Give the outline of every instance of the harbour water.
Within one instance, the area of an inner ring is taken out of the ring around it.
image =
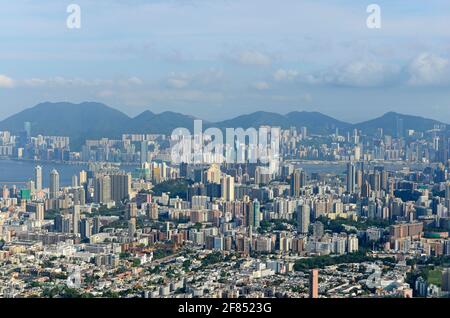
[[[38,164],[42,167],[43,181],[43,187],[49,187],[49,179],[51,170],[56,169],[60,175],[60,184],[64,186],[71,184],[71,179],[73,175],[78,174],[82,170],[88,167],[85,165],[73,165],[61,163],[38,163],[27,161],[5,160],[0,160],[0,185],[11,185],[15,184],[19,187],[22,187],[24,182],[34,179],[34,172],[35,168]]]
[[[0,160],[0,186],[5,184],[9,186],[16,184],[16,186],[21,187],[28,181],[33,179],[35,166],[39,164],[43,170],[43,186],[48,188],[51,169],[56,169],[60,175],[60,185],[67,186],[71,184],[71,179],[73,175],[78,175],[81,170],[87,170],[87,164],[49,163],[41,163],[28,161],[8,160]],[[293,163],[309,173],[324,173],[341,174],[346,172],[346,162],[311,162],[302,161]],[[408,166],[412,169],[422,169],[429,165],[423,164],[392,163],[388,164],[384,164],[388,170],[400,170],[404,167]],[[120,168],[126,171],[132,171],[137,167],[132,165],[124,165]],[[370,164],[372,166],[379,164]]]
[[[24,161],[14,160],[0,160],[0,186],[6,185],[11,186],[14,184],[20,188],[24,186],[27,181],[35,179],[34,178],[36,164],[42,166],[43,182],[43,186],[48,188],[51,169],[56,169],[60,176],[60,186],[69,186],[71,183],[71,179],[73,175],[79,175],[80,170],[87,170],[88,166],[85,164],[76,164],[41,162]],[[131,171],[136,168],[133,166],[123,166],[122,169],[126,171]]]

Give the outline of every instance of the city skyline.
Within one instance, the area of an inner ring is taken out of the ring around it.
[[[176,117],[171,117],[155,131],[130,131],[135,125],[127,125],[123,113],[115,123],[106,116],[88,113],[95,107],[108,113],[119,113],[102,105],[86,104],[81,116],[71,112],[67,122],[53,107],[74,108],[72,104],[46,105],[33,108],[30,117],[18,117],[16,130],[0,130],[0,264],[3,272],[22,273],[15,280],[6,275],[0,276],[0,297],[139,298],[217,297],[224,298],[333,298],[420,297],[441,298],[450,296],[449,268],[450,259],[450,137],[447,125],[394,114],[391,118],[372,121],[366,127],[338,129],[332,125],[321,130],[294,117],[295,124],[282,128],[264,124],[259,133],[256,129],[227,129],[226,143],[212,149],[209,142],[222,143],[220,129],[215,128],[179,134],[166,129]],[[115,137],[105,137],[108,129],[95,132],[92,138],[79,131],[66,135],[79,122],[89,131],[102,124],[99,120],[106,117],[106,128],[116,125],[124,127]],[[47,125],[56,126],[55,119],[62,123],[60,134],[39,134],[32,121],[38,118],[51,121]],[[256,119],[243,121],[256,126]],[[415,262],[421,262],[424,266],[414,267]]]
[[[136,309],[135,299],[152,299],[143,306],[170,312],[212,315],[218,313],[277,313],[290,302],[295,310],[306,304],[320,304],[324,298],[336,298],[348,305],[356,298],[387,311],[386,305],[378,306],[378,299],[421,298],[450,299],[450,2],[446,0],[377,1],[331,0],[75,0],[70,4],[59,0],[19,0],[2,4],[0,12],[0,94],[3,100],[0,109],[0,299],[79,298],[88,306],[89,298],[124,298],[110,306],[114,311],[126,302]]]

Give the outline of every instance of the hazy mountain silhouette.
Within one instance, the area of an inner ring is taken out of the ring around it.
[[[437,125],[445,125],[445,124],[436,120],[425,118],[424,117],[401,114],[394,112],[389,112],[377,118],[356,124],[355,128],[359,129],[366,133],[370,134],[375,132],[379,128],[383,129],[384,134],[393,135],[397,134],[397,129],[402,129],[404,134],[405,130],[425,131],[433,129]]]
[[[155,133],[170,134],[176,127],[185,127],[192,131],[194,117],[174,112],[166,111],[158,115],[148,110],[133,118],[115,109],[103,104],[94,102],[85,102],[78,104],[63,102],[53,103],[45,102],[17,113],[0,122],[0,130],[7,130],[17,133],[23,130],[25,121],[31,122],[33,134],[70,136],[72,146],[78,148],[85,140],[103,137],[114,138],[120,138],[122,133]],[[318,112],[295,111],[284,115],[278,113],[258,111],[253,113],[214,123],[203,121],[203,128],[213,126],[221,128],[253,127],[257,128],[262,125],[278,126],[283,128],[296,127],[307,127],[309,132],[313,134],[323,134],[332,133],[338,128],[341,133],[355,129],[361,130],[365,133],[372,133],[382,127],[385,134],[395,134],[399,127],[403,127],[404,131],[411,129],[418,131],[424,131],[432,129],[437,125],[444,125],[441,122],[426,118],[389,112],[377,118],[356,124],[352,124],[344,122]]]

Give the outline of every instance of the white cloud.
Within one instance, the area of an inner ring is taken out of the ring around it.
[[[450,83],[450,62],[449,60],[430,53],[423,53],[414,59],[409,65],[407,69],[408,75],[409,75],[408,84],[413,85],[441,85]]]
[[[102,90],[96,94],[98,95],[96,96],[103,98],[111,97],[114,96],[115,93],[111,90]]]
[[[422,53],[414,59],[405,67],[401,67],[397,65],[370,60],[355,61],[348,63],[334,66],[322,71],[307,73],[303,74],[297,71],[280,68],[273,75],[273,79],[278,82],[285,81],[292,81],[296,79],[304,83],[315,85],[333,85],[355,87],[378,87],[391,84],[407,84],[413,86],[433,86],[446,85],[450,84],[450,59],[427,53]]]
[[[258,90],[266,90],[270,89],[270,85],[266,82],[262,81],[254,83],[253,83],[252,87]]]
[[[184,88],[188,86],[189,85],[189,81],[187,79],[183,79],[171,78],[172,79],[168,79],[168,83],[170,87],[175,88]]]
[[[311,84],[327,84],[360,87],[373,87],[385,84],[393,79],[399,72],[399,67],[388,65],[373,61],[356,61],[350,63],[332,68],[324,72],[317,74],[309,74],[303,77],[303,80]]]
[[[219,82],[223,79],[223,71],[212,68],[194,73],[173,73],[169,74],[167,81],[167,85],[172,88],[179,89],[190,87],[194,88],[203,89],[207,87],[215,84]]]
[[[37,78],[33,78],[31,79],[27,79],[22,82],[27,86],[31,86],[32,87],[37,86],[41,86],[47,84],[48,81],[44,79]]]
[[[190,85],[190,77],[186,74],[178,74],[172,73],[167,80],[167,83],[169,87],[178,89],[185,88]]]
[[[139,78],[134,76],[135,77],[131,77],[123,81],[122,80],[122,84],[129,85],[142,85],[144,83],[142,79]]]
[[[221,69],[210,68],[210,69],[203,71],[200,72],[194,75],[194,79],[198,81],[200,83],[204,85],[214,84],[215,83],[219,82],[223,79],[224,75],[224,73]]]
[[[240,53],[239,53],[237,57],[234,59],[240,64],[245,65],[249,65],[266,66],[271,64],[271,58],[265,54],[262,53],[257,51],[244,51]]]
[[[35,78],[27,79],[20,81],[20,84],[31,87],[38,87],[42,86],[55,87],[88,87],[111,86],[119,85],[122,86],[138,86],[144,84],[144,81],[139,78],[134,76],[129,78],[114,80],[94,79],[72,78],[68,78],[60,76],[48,78]]]
[[[174,102],[183,104],[191,102],[200,102],[221,103],[225,98],[222,92],[207,92],[202,90],[188,89],[181,90],[163,89],[152,89],[147,91],[131,92],[122,92],[119,94],[121,99],[125,102],[127,102],[131,100],[135,100],[143,105],[155,103],[170,103]]]
[[[59,76],[49,78],[38,78],[26,79],[21,82],[26,86],[30,86],[35,87],[39,86],[60,87],[64,87],[68,86],[71,87],[75,86],[80,87],[80,86],[84,87],[95,86],[108,85],[112,85],[114,82],[110,80],[103,80],[97,79],[93,80],[89,80],[81,78],[67,78]]]
[[[299,74],[299,72],[294,70],[278,69],[274,74],[273,76],[275,81],[291,81],[295,79]]]
[[[10,88],[14,87],[15,83],[15,81],[11,78],[5,75],[0,74],[0,88]]]

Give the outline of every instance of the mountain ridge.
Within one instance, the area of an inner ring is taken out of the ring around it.
[[[111,138],[120,138],[123,133],[155,133],[170,134],[176,127],[183,127],[193,130],[193,120],[198,118],[193,116],[171,111],[165,111],[161,113],[155,113],[149,110],[144,111],[135,117],[131,117],[120,111],[107,105],[96,102],[83,102],[78,104],[67,102],[43,102],[19,112],[0,121],[0,130],[7,130],[17,133],[23,130],[24,121],[31,122],[32,134],[69,136],[74,144],[79,145],[84,140],[104,137]],[[306,127],[310,133],[317,134],[331,133],[338,129],[342,132],[358,129],[366,133],[373,133],[380,127],[387,134],[395,133],[399,128],[404,131],[411,129],[422,131],[433,129],[435,125],[448,125],[437,120],[394,112],[388,112],[378,117],[355,124],[345,122],[316,111],[292,111],[286,114],[263,111],[258,111],[248,114],[241,115],[221,121],[213,122],[203,120],[203,127],[238,128],[258,127],[262,125],[279,126],[283,128],[296,127]]]

